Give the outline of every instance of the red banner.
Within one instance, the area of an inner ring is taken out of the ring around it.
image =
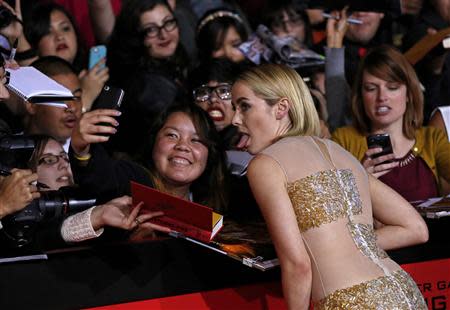
[[[425,298],[429,309],[438,310],[450,309],[450,259],[443,259],[441,260],[436,260],[402,265],[402,268],[408,272],[414,279]]]

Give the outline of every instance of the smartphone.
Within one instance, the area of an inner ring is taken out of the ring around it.
[[[104,58],[106,58],[106,54],[107,50],[105,45],[96,45],[98,46],[94,46],[90,49],[89,56],[89,63],[88,68],[89,70],[93,67],[101,60]],[[99,68],[102,69],[105,67],[105,64],[104,64]]]
[[[105,85],[97,98],[92,105],[91,110],[100,109],[120,109],[124,94],[124,91],[120,88],[113,87]],[[108,123],[101,122],[97,125],[110,126],[112,125]],[[104,136],[110,136],[110,134],[98,134]]]
[[[372,158],[376,158],[385,155],[393,153],[393,150],[389,134],[374,134],[376,135],[371,135],[367,136],[367,144],[369,149],[372,148],[381,147],[383,150],[379,153],[372,155]],[[390,160],[389,162],[393,161],[394,160]]]
[[[105,84],[101,92],[92,105],[91,110],[98,109],[119,109],[123,100],[124,92],[121,88],[113,87]]]

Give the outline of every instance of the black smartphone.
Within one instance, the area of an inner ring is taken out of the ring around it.
[[[124,92],[121,88],[113,87],[105,85],[101,92],[92,105],[91,110],[100,109],[115,109],[119,110],[124,96]],[[102,122],[97,125],[110,126],[112,124]],[[104,136],[110,136],[110,134],[98,134]]]
[[[372,155],[372,158],[376,158],[385,155],[393,153],[393,150],[389,134],[374,134],[376,135],[371,135],[367,136],[367,144],[369,149],[372,148],[381,147],[383,150],[379,153]],[[392,160],[388,161],[392,163]]]
[[[100,109],[119,109],[123,100],[124,92],[121,88],[114,87],[106,85],[105,85],[102,90],[101,92],[94,102],[92,106],[91,110]]]

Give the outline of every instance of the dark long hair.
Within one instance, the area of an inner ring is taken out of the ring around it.
[[[157,119],[150,131],[148,142],[144,152],[139,160],[149,171],[155,188],[164,191],[164,185],[161,178],[156,170],[153,160],[151,160],[153,151],[158,133],[163,127],[170,115],[177,112],[184,113],[190,117],[200,138],[208,149],[208,157],[205,169],[201,176],[191,184],[190,189],[196,202],[209,206],[219,213],[225,213],[227,204],[227,192],[225,179],[227,174],[225,152],[220,143],[219,135],[212,120],[207,113],[200,108],[194,105],[176,104],[163,111]]]
[[[168,59],[164,60],[156,59],[149,56],[147,49],[144,45],[144,38],[140,28],[140,16],[145,12],[152,10],[158,5],[164,5],[173,15],[173,11],[165,0],[128,0],[123,6],[120,13],[117,18],[115,24],[108,46],[107,63],[110,70],[112,83],[122,86],[121,82],[129,78],[130,70],[135,69],[152,68],[156,69],[161,67],[165,70],[174,71],[182,71],[187,65],[187,56],[180,41],[174,55]]]
[[[313,44],[311,24],[305,10],[306,6],[305,4],[297,3],[291,0],[279,0],[275,1],[269,1],[265,8],[263,12],[263,16],[262,21],[267,27],[272,27],[273,23],[283,20],[283,12],[285,12],[290,18],[295,17],[300,17],[304,24],[304,29],[305,35],[303,44],[308,47],[311,47]]]
[[[37,49],[40,40],[49,33],[50,25],[50,16],[53,11],[59,11],[65,15],[69,20],[73,27],[77,38],[77,51],[74,60],[72,64],[78,73],[86,66],[86,52],[85,47],[81,39],[77,24],[71,13],[67,11],[64,7],[55,3],[47,3],[45,4],[39,4],[34,6],[28,19],[26,20],[24,28],[24,33],[28,41],[33,48]]]
[[[205,13],[203,17],[199,20],[197,28],[197,35],[196,40],[199,52],[199,59],[204,60],[212,57],[212,53],[220,48],[221,45],[229,28],[234,27],[244,43],[248,37],[248,33],[244,23],[237,13],[226,9],[214,9],[216,10],[211,10]],[[230,16],[220,16],[219,12],[227,12]],[[231,16],[236,16],[235,18]]]

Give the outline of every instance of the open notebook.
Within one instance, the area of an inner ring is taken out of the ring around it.
[[[69,100],[73,100],[73,93],[68,89],[33,67],[21,67],[18,69],[7,69],[10,75],[9,82],[6,86],[7,88],[25,100],[32,103],[47,104],[64,107],[67,105],[62,101]]]

